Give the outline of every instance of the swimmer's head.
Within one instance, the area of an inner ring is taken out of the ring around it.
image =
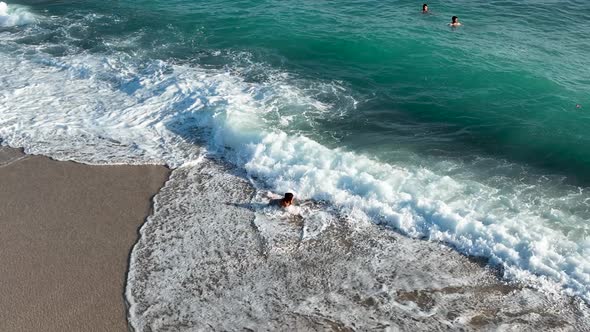
[[[291,193],[285,193],[283,200],[283,201],[287,207],[293,203],[294,195]]]
[[[425,4],[423,4],[422,10],[423,12],[427,12],[428,10],[428,6],[425,2]]]
[[[453,16],[452,19],[452,24],[454,24],[458,23],[458,18],[457,16]]]

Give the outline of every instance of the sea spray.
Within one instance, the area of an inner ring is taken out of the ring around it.
[[[29,12],[24,8],[19,6],[14,6],[14,10],[11,4],[10,9],[6,2],[0,2],[0,27],[9,27],[23,25],[27,24],[34,23],[36,20],[35,16]]]

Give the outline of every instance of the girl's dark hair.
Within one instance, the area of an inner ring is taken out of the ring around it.
[[[423,5],[423,9],[424,8],[428,6],[425,2]]]
[[[291,200],[292,200],[294,196],[292,193],[285,193],[284,197],[286,198],[284,199]]]
[[[452,21],[454,21],[458,19],[458,17],[457,16],[453,16],[452,19]]]

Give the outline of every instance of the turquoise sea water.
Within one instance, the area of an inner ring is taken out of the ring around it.
[[[194,61],[215,66],[231,65],[234,58],[209,58],[215,51],[248,52],[250,61],[267,65],[313,81],[341,81],[360,104],[353,110],[331,110],[345,115],[316,120],[324,132],[302,126],[304,132],[330,144],[381,156],[386,159],[393,158],[388,150],[407,150],[427,155],[440,155],[463,158],[478,155],[495,157],[544,168],[550,173],[562,174],[585,184],[590,180],[590,139],[587,128],[590,117],[590,68],[587,58],[590,48],[590,40],[585,37],[590,31],[590,3],[583,1],[449,1],[429,2],[431,14],[421,15],[420,4],[404,1],[298,1],[44,1],[24,2],[37,11],[75,19],[86,14],[103,14],[91,26],[69,32],[78,40],[75,45],[90,52],[104,52],[110,49],[109,40],[130,38],[137,41],[128,47],[117,47],[135,56],[178,61]],[[465,25],[454,30],[446,26],[452,15],[457,15]],[[253,73],[251,80],[264,80],[263,74]],[[322,101],[339,104],[328,95]],[[44,38],[60,38],[57,32]]]
[[[506,268],[508,278],[542,277],[583,298],[590,299],[590,148],[590,38],[590,1],[468,1],[458,0],[429,2],[431,14],[421,14],[421,4],[404,1],[280,1],[260,0],[238,1],[18,1],[7,5],[8,10],[0,15],[0,142],[59,158],[94,163],[166,163],[173,168],[196,160],[196,148],[207,134],[211,151],[222,152],[266,187],[278,192],[292,190],[303,198],[323,200],[343,208],[362,212],[375,222],[387,224],[407,235],[447,242],[463,253],[484,256]],[[447,24],[455,14],[464,25],[451,29]]]

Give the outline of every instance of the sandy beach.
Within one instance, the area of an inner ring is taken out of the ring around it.
[[[169,170],[161,166],[92,166],[69,162],[62,162],[39,156],[27,156],[14,149],[0,148],[0,331],[127,331],[124,290],[129,253],[138,236],[138,230],[151,210],[151,199],[168,179]]]
[[[179,168],[171,172],[162,166],[94,166],[52,160],[46,157],[25,155],[17,150],[2,148],[0,154],[0,331],[127,331],[131,325],[138,331],[187,330],[285,330],[312,331],[339,330],[439,330],[460,327],[464,330],[588,330],[588,308],[581,300],[537,291],[526,285],[506,282],[482,260],[462,255],[440,243],[411,239],[370,223],[361,223],[311,201],[313,213],[297,217],[258,211],[264,204],[250,183],[237,168],[219,161],[206,159],[197,165]],[[152,205],[152,198],[157,193],[157,203]]]

